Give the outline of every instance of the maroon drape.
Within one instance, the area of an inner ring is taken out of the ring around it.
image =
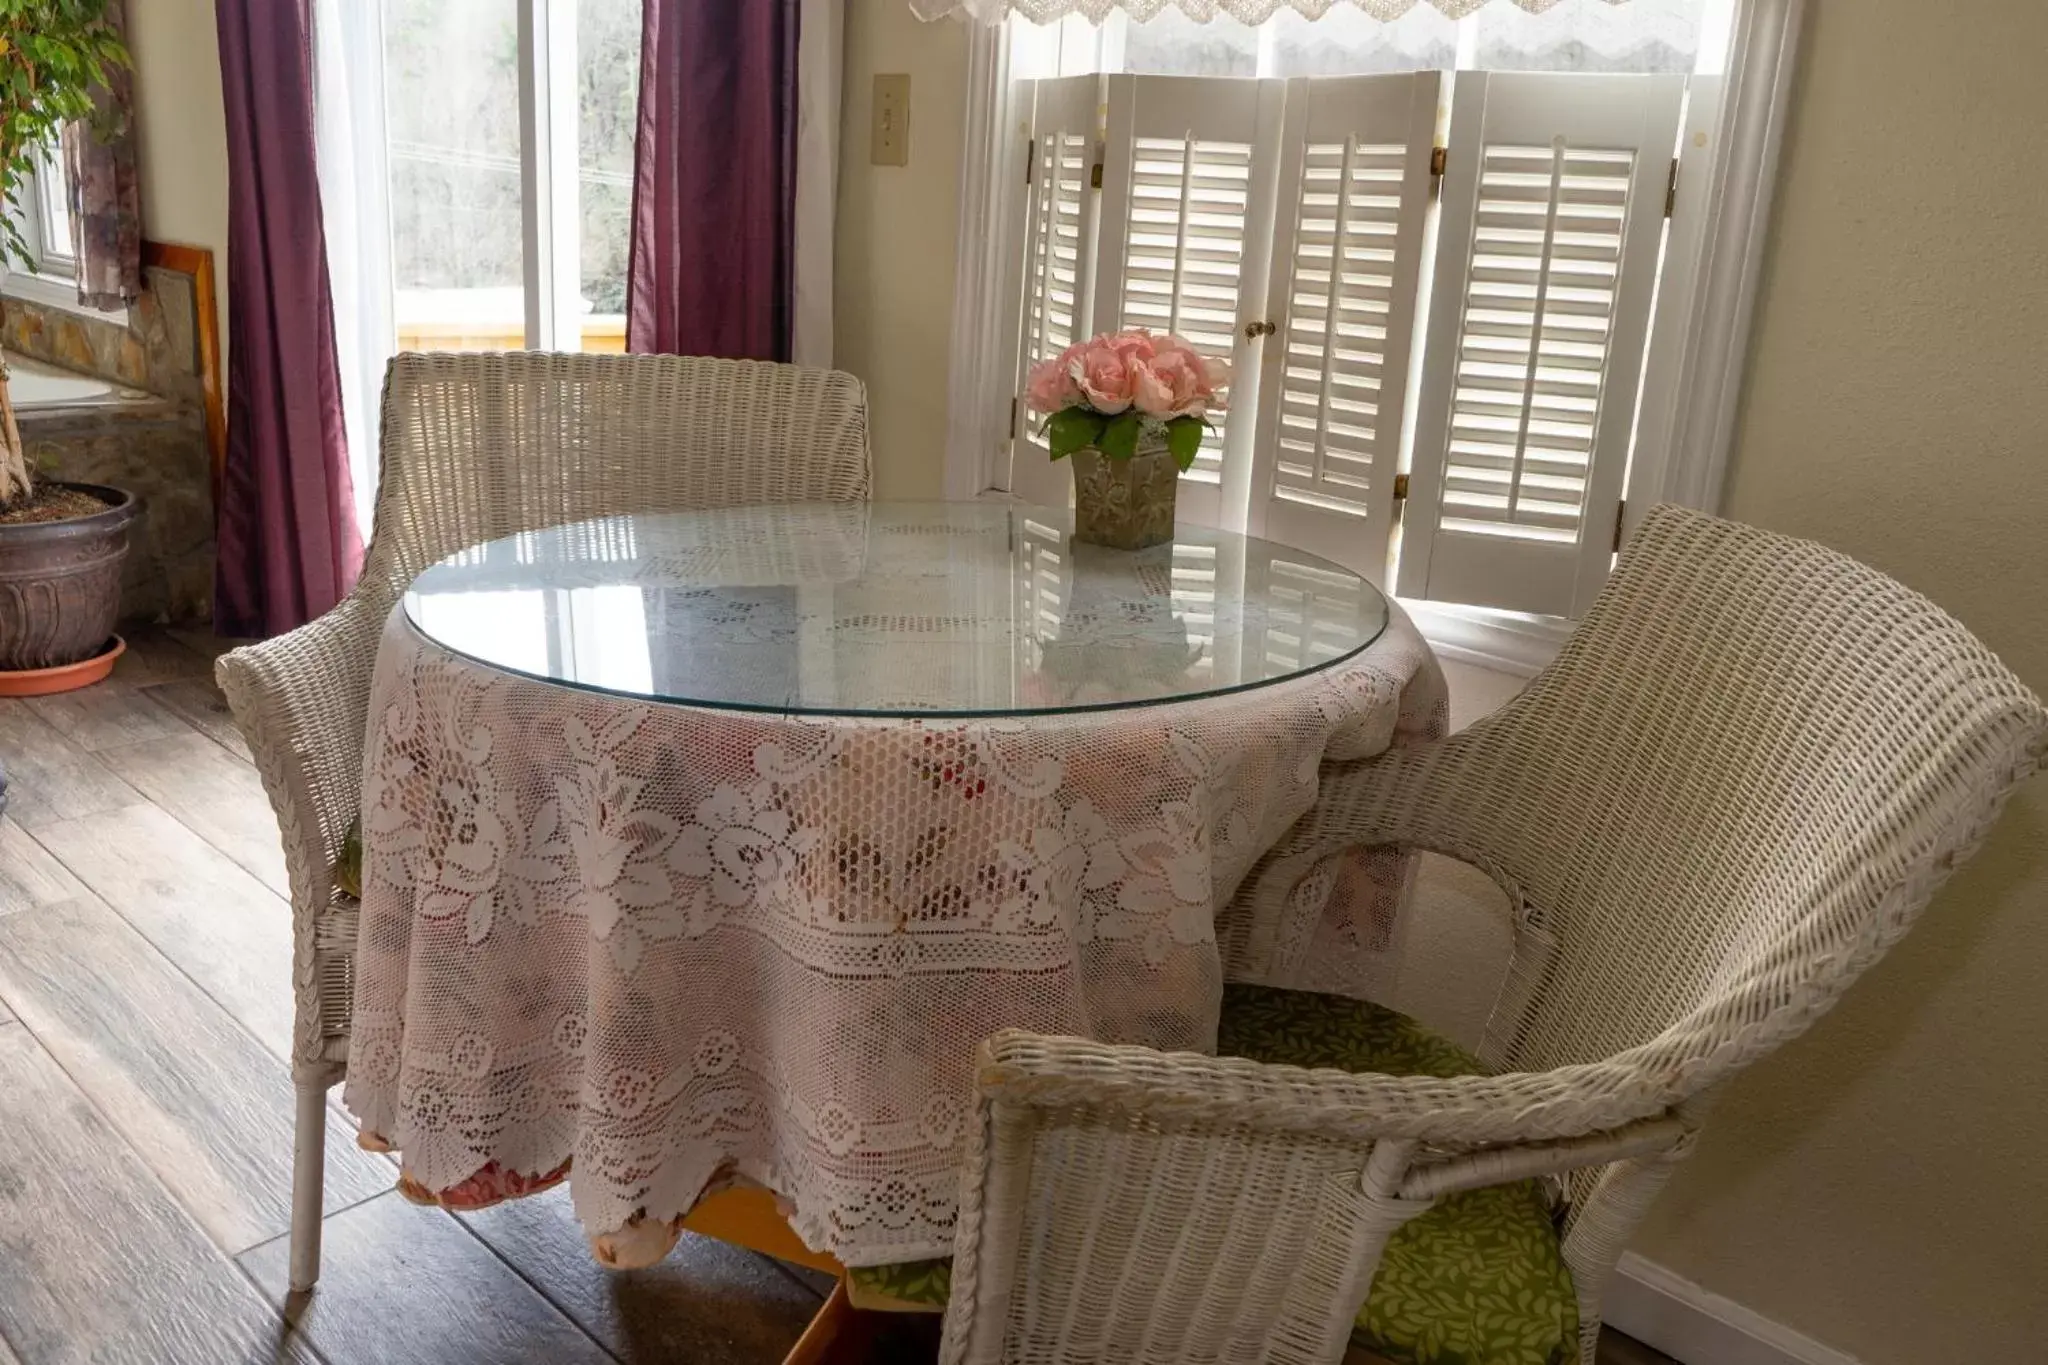
[[[215,0],[229,162],[228,328],[230,356],[227,454],[217,505],[216,630],[227,636],[269,636],[302,624],[332,607],[352,587],[363,560],[348,462],[316,165],[310,8],[306,0]]]
[[[788,361],[793,313],[794,207],[796,161],[798,0],[645,0],[627,317],[627,346],[632,351]]]

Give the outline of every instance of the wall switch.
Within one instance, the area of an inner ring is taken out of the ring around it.
[[[871,142],[871,165],[907,166],[909,158],[910,78],[907,73],[879,73],[874,76]]]

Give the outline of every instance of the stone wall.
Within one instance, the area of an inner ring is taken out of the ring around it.
[[[11,296],[0,301],[0,348],[55,365],[103,377],[116,383],[200,408],[203,398],[193,277],[183,272],[148,266],[145,292],[130,306],[128,325]]]
[[[122,620],[184,623],[210,620],[214,569],[210,452],[200,409],[160,399],[90,407],[31,409],[21,414],[21,431],[28,458],[39,477],[116,486],[134,493],[146,503],[144,516],[131,531],[131,548],[123,574]]]
[[[211,452],[205,426],[193,276],[184,273],[151,266],[144,271],[148,288],[130,307],[128,325],[9,296],[0,302],[0,348],[154,395],[147,401],[27,409],[19,415],[25,450],[39,477],[119,486],[144,499],[146,512],[131,534],[131,550],[124,574],[122,618],[129,621],[202,622],[210,619],[214,564]]]

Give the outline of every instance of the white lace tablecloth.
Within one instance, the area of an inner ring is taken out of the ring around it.
[[[1213,1049],[1223,978],[1270,979],[1309,944],[1361,947],[1383,932],[1404,889],[1407,859],[1364,859],[1284,902],[1285,923],[1249,923],[1240,909],[1219,914],[1255,862],[1314,801],[1319,761],[1367,756],[1443,729],[1442,674],[1404,614],[1365,652],[1326,671],[1228,696],[1130,710],[989,721],[789,718],[624,699],[506,675],[423,639],[398,609],[386,627],[371,693],[364,798],[365,873],[346,1102],[364,1125],[400,1147],[410,1176],[430,1190],[452,1189],[488,1164],[536,1177],[573,1158],[574,1206],[589,1232],[681,1215],[715,1177],[749,1178],[783,1195],[806,1242],[856,1265],[949,1254],[975,1044],[1002,1026],[1174,1049]]]

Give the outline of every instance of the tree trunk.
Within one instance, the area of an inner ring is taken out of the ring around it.
[[[0,509],[9,508],[26,501],[32,495],[33,487],[12,403],[8,373],[4,360],[0,360]]]

